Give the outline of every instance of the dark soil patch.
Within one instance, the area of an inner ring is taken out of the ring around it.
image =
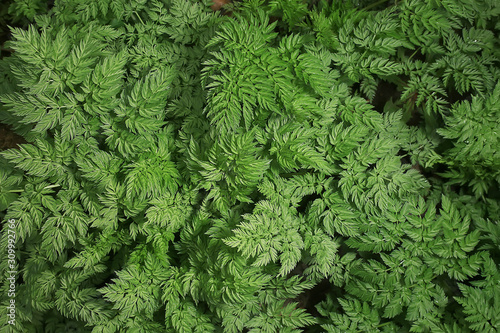
[[[0,123],[0,151],[12,148],[18,148],[18,145],[21,144],[27,143],[25,139],[14,132],[11,130],[10,126]]]

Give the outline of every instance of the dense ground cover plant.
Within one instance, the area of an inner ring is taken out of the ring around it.
[[[481,332],[497,332],[500,328],[500,247],[499,202],[500,164],[499,3],[493,0],[359,1],[244,1],[226,5],[224,14],[209,9],[213,3],[181,0],[122,0],[56,1],[48,7],[17,0],[9,6],[19,22],[32,22],[12,30],[11,55],[0,59],[0,122],[9,125],[29,143],[1,152],[0,205],[3,221],[16,220],[16,325],[9,325],[7,313],[9,281],[2,280],[0,316],[1,332]],[[0,270],[6,277],[8,233],[5,222],[1,235]]]

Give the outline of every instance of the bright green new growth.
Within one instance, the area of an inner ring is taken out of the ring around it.
[[[16,19],[32,23],[24,28],[12,28],[11,56],[0,59],[0,121],[10,125],[30,143],[0,154],[0,209],[4,220],[15,219],[17,236],[16,322],[10,326],[6,313],[8,281],[1,281],[0,332],[286,332],[497,332],[500,328],[500,135],[499,3],[493,0],[319,1],[252,0],[232,3],[226,15],[210,11],[210,3],[191,0],[122,0],[56,1],[51,9],[37,1],[13,1],[10,8]],[[7,275],[7,231],[2,228],[0,272]]]

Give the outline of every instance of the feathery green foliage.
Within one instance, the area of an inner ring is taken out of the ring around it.
[[[13,0],[0,16],[12,23],[9,55],[0,59],[0,119],[29,142],[0,153],[0,211],[4,222],[0,239],[0,273],[16,270],[15,321],[7,316],[9,280],[0,282],[0,332],[253,332],[496,332],[500,330],[500,191],[500,44],[499,3],[493,0],[309,1],[267,0],[236,1],[213,13],[210,1],[180,0],[72,0],[43,4],[39,1]],[[8,266],[9,220],[15,220],[15,269]]]

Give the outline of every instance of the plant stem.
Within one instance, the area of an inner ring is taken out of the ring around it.
[[[366,7],[361,10],[367,11],[389,0],[381,0],[377,2],[367,6],[368,7]]]

